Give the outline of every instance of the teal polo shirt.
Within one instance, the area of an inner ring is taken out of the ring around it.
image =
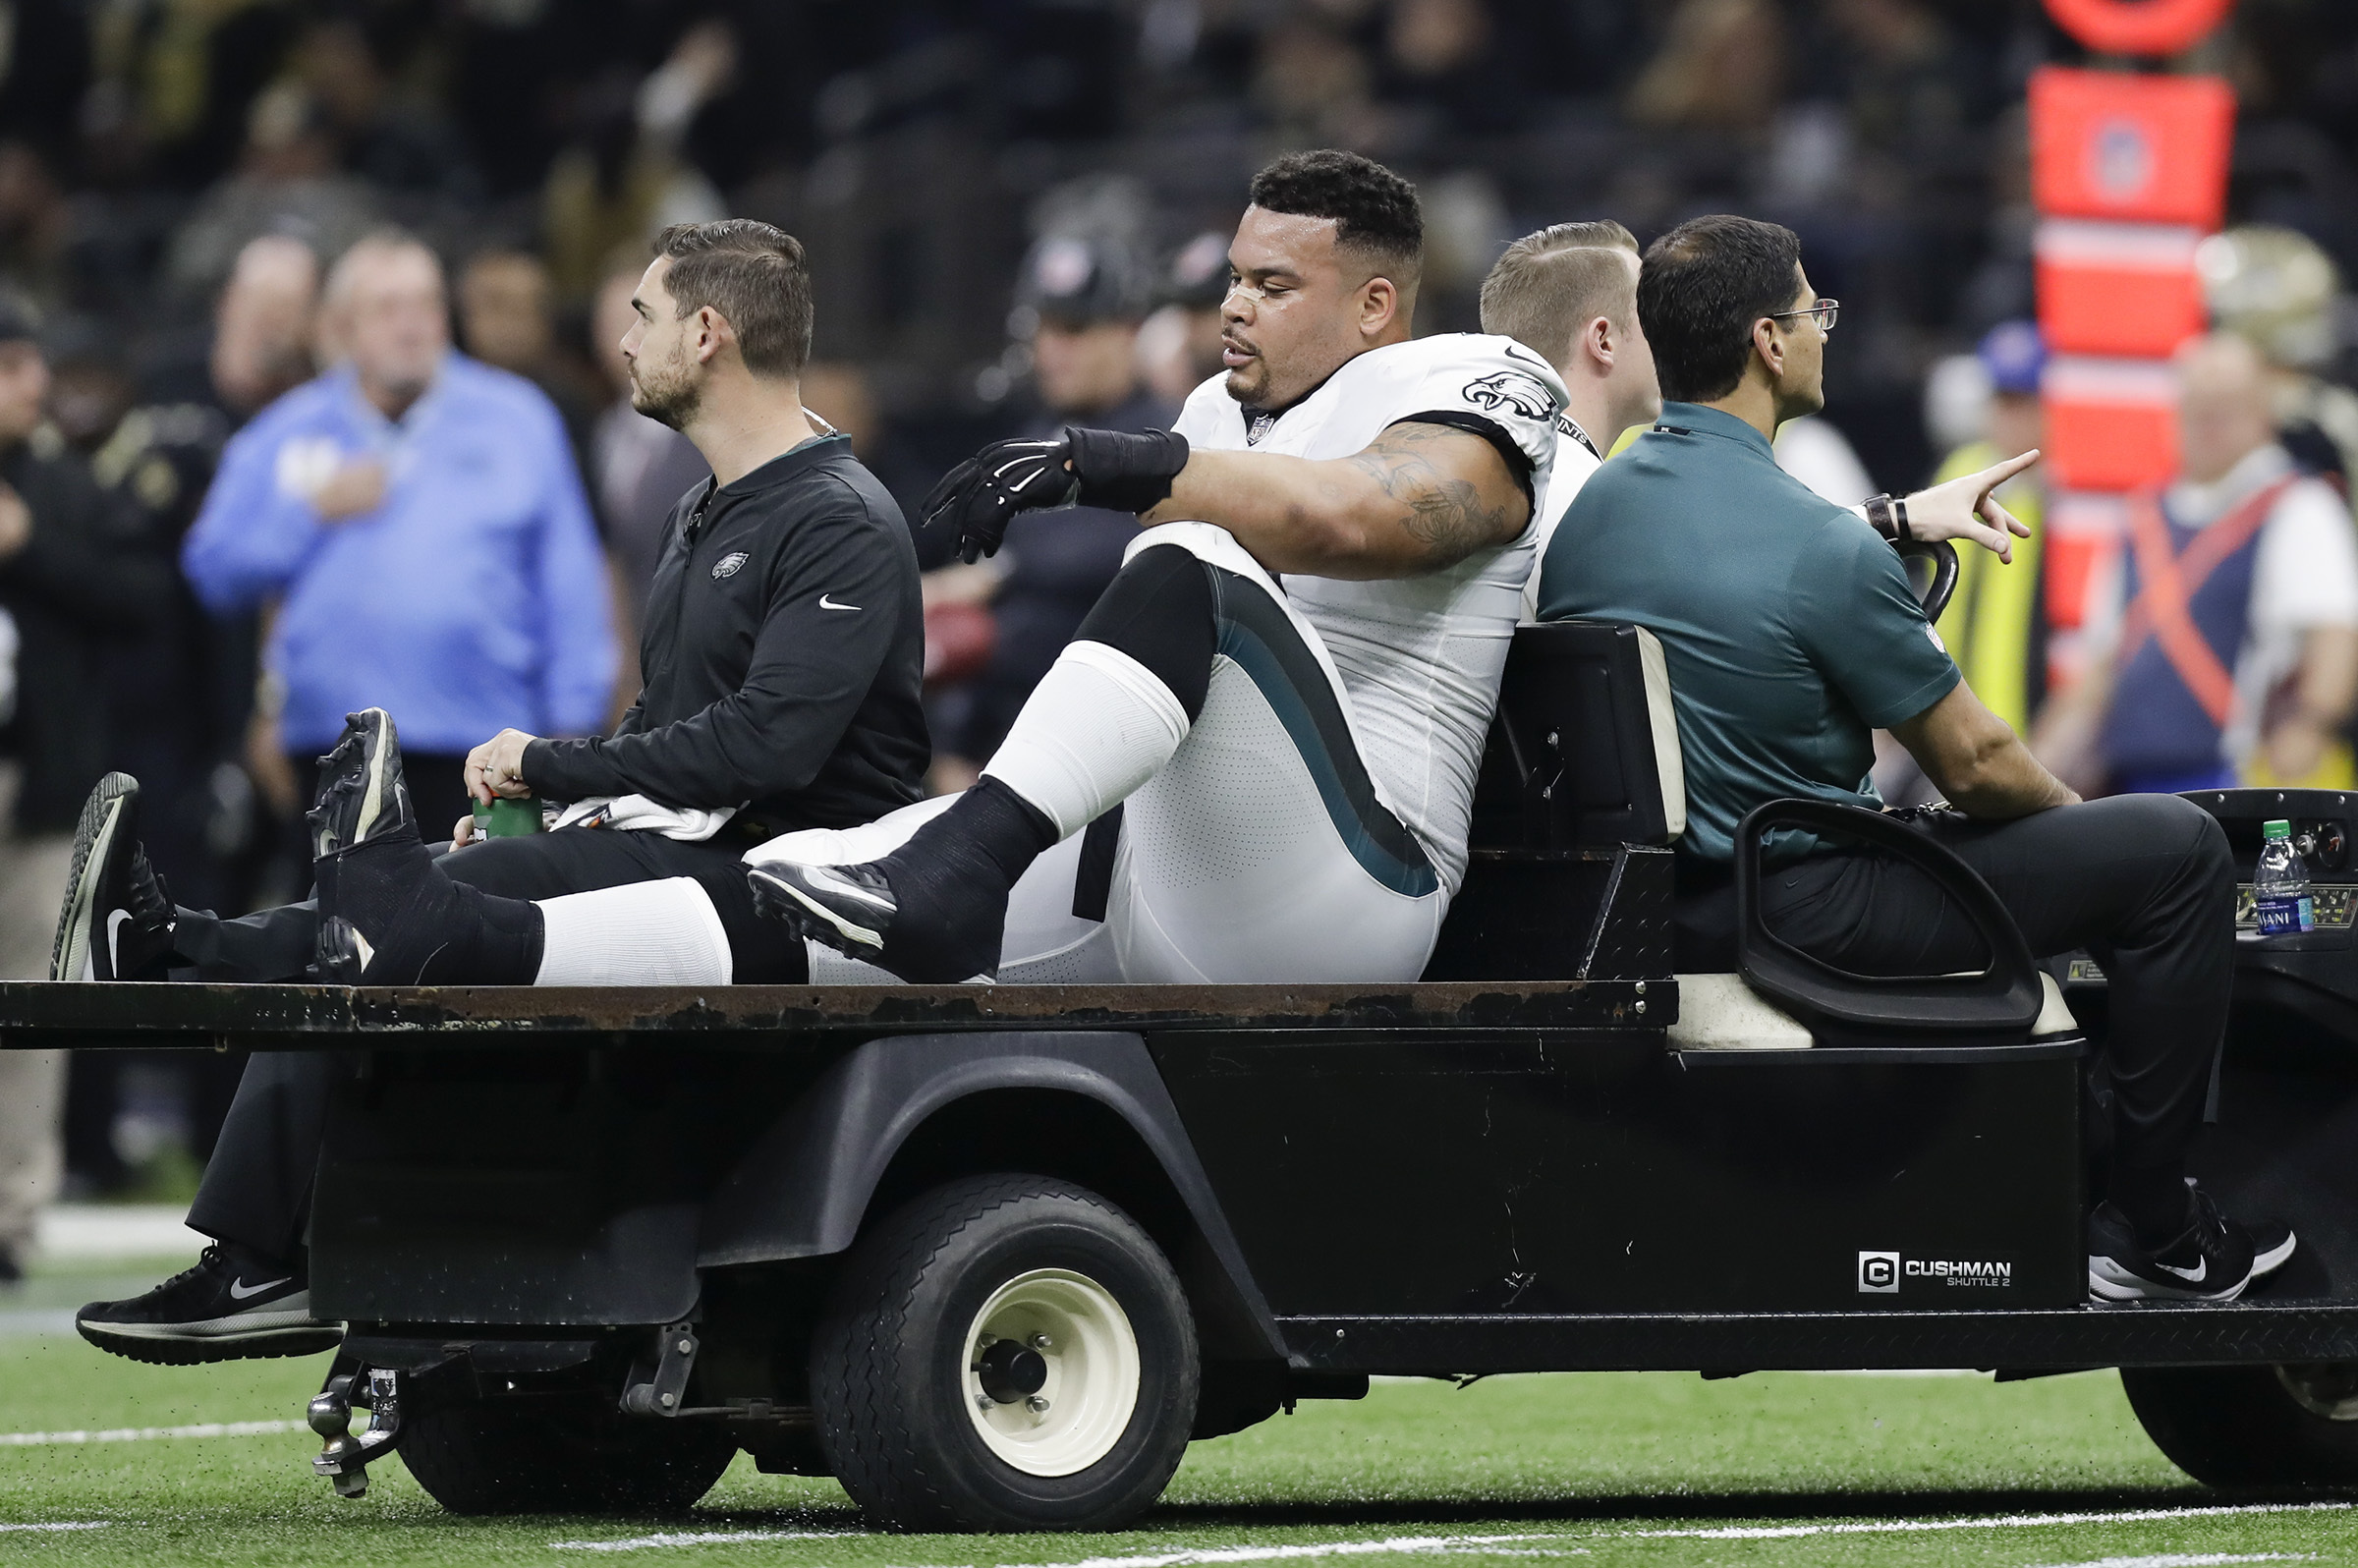
[[[1680,851],[1706,863],[1731,862],[1734,830],[1748,811],[1773,798],[1809,797],[1879,810],[1882,804],[1868,775],[1874,759],[1872,733],[1921,714],[1958,684],[1961,674],[1924,616],[1896,552],[1858,516],[1826,502],[1778,468],[1768,439],[1732,415],[1673,401],[1654,428],[1589,477],[1554,533],[1541,566],[1540,618],[1631,622],[1652,630],[1664,648],[1684,764],[1689,822]]]

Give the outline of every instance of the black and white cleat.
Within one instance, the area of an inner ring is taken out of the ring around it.
[[[802,936],[857,958],[875,962],[884,952],[885,936],[898,908],[886,877],[871,866],[814,866],[781,862],[748,868],[758,912],[782,921]]]

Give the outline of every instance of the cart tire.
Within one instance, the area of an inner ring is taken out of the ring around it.
[[[2358,1485],[2358,1364],[2272,1367],[2122,1369],[2120,1378],[2133,1410],[2153,1440],[2172,1462],[2200,1483],[2221,1488]]]
[[[1054,1177],[1003,1175],[959,1180],[928,1192],[870,1227],[851,1251],[813,1341],[810,1383],[819,1442],[841,1484],[878,1526],[905,1531],[1107,1530],[1127,1522],[1157,1499],[1184,1454],[1194,1420],[1199,1374],[1193,1320],[1181,1286],[1160,1250],[1137,1223],[1105,1198]]]
[[[443,1408],[413,1418],[396,1450],[420,1484],[448,1511],[466,1516],[545,1513],[649,1514],[684,1510],[709,1490],[733,1458],[737,1443],[715,1424],[622,1417],[601,1397],[578,1401],[489,1400]]]

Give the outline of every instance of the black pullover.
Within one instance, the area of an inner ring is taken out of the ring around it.
[[[533,740],[524,756],[524,780],[535,796],[560,801],[636,793],[680,809],[746,808],[731,825],[761,834],[863,823],[921,798],[929,748],[922,705],[923,619],[916,556],[901,512],[889,493],[852,455],[847,436],[829,435],[796,448],[726,485],[699,484],[674,508],[649,591],[641,647],[642,693],[609,739]]]

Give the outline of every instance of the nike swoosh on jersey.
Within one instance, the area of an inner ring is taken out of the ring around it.
[[[246,1286],[242,1279],[233,1279],[227,1290],[234,1300],[246,1300],[291,1281],[292,1276],[286,1276],[279,1279],[253,1286]]]
[[[841,611],[854,611],[861,610],[860,606],[834,602],[830,596],[822,593],[819,603],[819,607],[824,610]]]

